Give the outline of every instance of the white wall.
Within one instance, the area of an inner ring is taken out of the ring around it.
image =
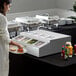
[[[56,6],[57,8],[66,9],[72,9],[72,8],[74,1],[76,1],[76,0],[60,0],[56,0]]]
[[[11,9],[9,13],[12,13],[25,12],[37,10],[42,10],[54,8],[67,9],[72,9],[72,8],[74,1],[76,1],[76,0],[17,0],[13,0]]]
[[[55,7],[55,0],[13,0],[11,9],[9,13],[14,13],[21,12],[32,11],[37,10],[41,10],[53,8]]]

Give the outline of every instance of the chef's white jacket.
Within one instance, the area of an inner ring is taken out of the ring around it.
[[[8,76],[9,70],[9,44],[10,40],[8,30],[7,18],[2,14],[0,12],[0,76]]]

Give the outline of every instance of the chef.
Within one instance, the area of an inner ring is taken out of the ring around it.
[[[7,22],[6,14],[10,9],[11,4],[11,0],[0,0],[0,76],[8,76],[9,72],[9,44],[12,44],[18,46],[18,48],[22,48],[20,45],[12,41],[11,40],[9,37],[8,27]]]

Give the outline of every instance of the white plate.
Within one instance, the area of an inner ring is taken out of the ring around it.
[[[13,51],[9,50],[9,52],[16,54],[23,54],[27,52],[26,48],[24,46],[23,48],[23,52],[18,52],[17,49],[18,51],[18,47],[16,46],[11,45],[10,44],[11,48],[9,48],[17,51]]]

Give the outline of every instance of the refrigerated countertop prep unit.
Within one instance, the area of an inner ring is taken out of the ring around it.
[[[33,30],[35,31],[25,32],[19,33],[21,34],[13,39],[14,40],[20,43],[24,46],[26,46],[27,52],[27,53],[35,56],[40,57],[48,55],[57,53],[61,52],[62,48],[62,45],[64,45],[66,41],[71,41],[71,36],[62,34],[49,31],[41,30]]]

